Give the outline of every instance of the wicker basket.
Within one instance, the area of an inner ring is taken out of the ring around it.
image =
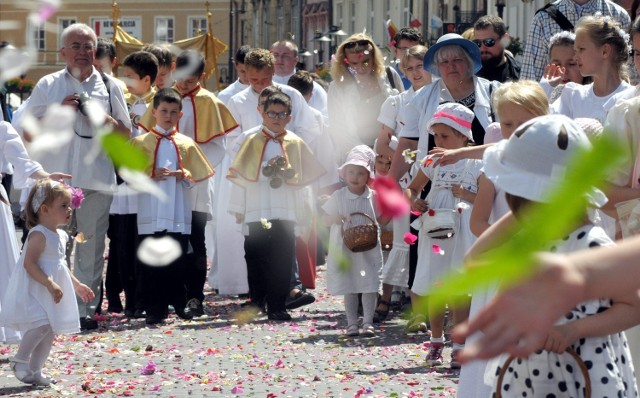
[[[589,374],[585,364],[581,357],[577,354],[573,348],[569,347],[565,352],[573,357],[580,369],[585,381],[584,394],[584,398],[591,398],[591,383]],[[495,398],[499,398],[503,397],[501,391],[504,377],[508,368],[510,364],[516,357],[510,356],[505,362],[501,369],[497,382]]]
[[[356,215],[364,216],[372,222],[368,224],[363,224],[351,227],[345,229],[345,223],[344,221],[342,227],[343,241],[346,247],[353,252],[362,252],[370,250],[377,246],[378,242],[378,226],[375,220],[370,216],[361,212],[355,212],[350,214],[350,218]]]

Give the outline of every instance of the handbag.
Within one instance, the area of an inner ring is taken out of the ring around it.
[[[360,212],[355,212],[350,214],[349,221],[343,221],[342,228],[343,241],[346,247],[351,251],[356,253],[370,250],[376,247],[378,243],[378,225],[375,219],[367,214]],[[352,226],[345,229],[346,224],[351,224],[353,217],[357,215],[362,216],[368,219],[370,223]]]
[[[568,354],[572,356],[576,362],[583,376],[585,382],[584,393],[584,398],[590,398],[592,394],[591,393],[591,382],[589,373],[585,363],[582,359],[576,352],[573,348],[570,347],[566,349],[565,354]],[[510,356],[505,362],[501,368],[500,373],[498,376],[495,397],[500,398],[502,397],[502,386],[505,375],[511,363],[516,357]]]
[[[426,232],[427,236],[434,239],[445,239],[453,237],[457,229],[458,221],[458,212],[453,209],[440,208],[442,209],[431,209],[423,216],[422,223],[422,227]]]

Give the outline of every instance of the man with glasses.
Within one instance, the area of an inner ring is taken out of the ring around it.
[[[398,87],[394,87],[401,92],[410,88],[411,84],[410,80],[404,75],[401,66],[402,59],[406,53],[407,49],[416,45],[425,45],[425,42],[421,33],[416,28],[404,27],[397,32],[393,40],[393,51],[395,59],[395,63],[394,68],[397,73],[402,79],[403,89]],[[390,82],[394,82],[394,79],[389,79]]]
[[[296,73],[296,66],[299,61],[298,52],[298,48],[296,44],[289,40],[281,40],[274,43],[271,48],[271,52],[275,60],[275,72],[273,77],[273,81],[279,84],[287,85],[290,77]],[[308,101],[309,106],[320,111],[323,115],[327,116],[327,93],[319,84],[314,82],[314,85],[311,97]]]
[[[509,81],[515,81],[519,80],[521,65],[515,60],[510,52],[505,51],[505,46],[510,42],[510,37],[507,32],[507,28],[503,20],[499,17],[491,15],[487,15],[480,18],[474,25],[474,42],[480,49],[482,64],[482,68],[476,75],[491,81],[498,81],[502,83]]]
[[[81,207],[75,210],[75,219],[78,231],[91,238],[76,246],[74,275],[93,290],[95,299],[86,303],[78,299],[81,330],[97,329],[98,325],[93,317],[100,302],[100,290],[104,266],[105,235],[107,231],[109,211],[116,185],[116,177],[113,164],[102,151],[89,161],[85,158],[96,144],[94,138],[99,129],[115,130],[129,138],[131,123],[124,96],[120,86],[114,82],[114,78],[99,72],[94,66],[97,38],[94,31],[88,25],[75,23],[62,30],[60,54],[66,64],[65,68],[41,78],[33,91],[25,111],[39,118],[44,116],[50,104],[60,104],[76,109],[73,135],[69,143],[63,143],[49,153],[44,161],[49,169],[57,169],[73,175],[70,185],[83,189],[85,199]],[[87,115],[85,102],[90,99],[96,105],[90,109],[95,112],[104,111],[105,126],[94,126]]]

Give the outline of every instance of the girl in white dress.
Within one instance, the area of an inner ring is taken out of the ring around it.
[[[379,238],[376,247],[367,251],[355,253],[350,251],[345,245],[342,238],[342,222],[352,226],[371,223],[371,221],[360,215],[349,216],[353,213],[358,212],[365,213],[375,220],[374,193],[367,184],[374,178],[375,153],[366,145],[360,145],[353,148],[348,154],[345,162],[339,169],[339,174],[347,186],[335,191],[323,206],[325,223],[331,226],[327,263],[327,289],[330,294],[343,295],[347,320],[347,336],[358,336],[360,332],[358,326],[358,294],[362,294],[363,318],[362,336],[375,337],[373,320],[380,280],[379,274],[382,266],[382,253]]]
[[[565,350],[570,347],[579,355],[589,373],[593,397],[634,397],[638,396],[631,355],[625,335],[622,331],[639,321],[640,299],[636,291],[630,294],[622,292],[609,297],[582,302],[558,320],[540,350],[526,358],[511,362],[500,389],[503,397],[583,396],[585,381],[575,361]],[[510,138],[487,150],[484,157],[484,172],[496,187],[506,192],[507,203],[518,221],[527,222],[523,217],[523,210],[532,203],[544,203],[549,197],[549,193],[566,180],[565,171],[567,163],[578,150],[584,150],[590,147],[589,140],[577,123],[562,115],[540,116],[523,124]],[[549,244],[549,251],[562,253],[614,244],[601,227],[595,226],[589,219],[585,208],[583,221],[570,233]],[[495,383],[506,357],[499,357],[488,364],[485,375],[485,381]],[[589,196],[592,205],[600,206],[607,200],[602,193],[594,189]]]
[[[47,386],[52,380],[42,375],[42,368],[48,357],[55,335],[61,333],[78,333],[80,328],[78,306],[73,291],[84,301],[88,302],[94,298],[94,294],[89,287],[81,283],[70,273],[66,260],[65,251],[68,235],[57,226],[68,224],[72,213],[72,199],[69,187],[46,178],[38,181],[31,190],[25,210],[27,226],[31,228],[23,251],[9,282],[9,286],[2,300],[3,305],[0,314],[0,324],[19,330],[23,336],[17,353],[11,360],[11,368],[18,380],[25,383]]]
[[[416,295],[424,295],[441,280],[443,276],[461,264],[464,255],[475,239],[470,230],[469,221],[472,206],[476,196],[482,160],[476,159],[464,159],[452,164],[434,166],[434,159],[428,156],[422,163],[421,167],[407,189],[407,195],[411,197],[412,209],[424,213],[417,221],[422,225],[416,225],[420,231],[417,268],[412,290]],[[434,135],[437,147],[448,149],[456,149],[466,147],[472,140],[472,125],[474,113],[459,103],[446,103],[439,106],[427,126],[429,133]],[[437,307],[428,299],[429,319],[431,327],[431,341],[426,361],[429,366],[442,365],[442,353],[444,346],[444,326],[445,308]],[[452,309],[454,322],[460,322],[466,319],[468,308],[457,307]],[[432,185],[426,200],[419,199],[419,194],[430,180]],[[456,352],[463,347],[454,344],[451,367],[459,367],[456,358]],[[447,215],[451,215],[445,224],[433,225],[433,221]],[[438,233],[446,225],[447,229]]]

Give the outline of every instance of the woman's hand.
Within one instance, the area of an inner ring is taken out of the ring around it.
[[[566,70],[565,68],[555,64],[549,64],[544,68],[543,79],[547,80],[552,87],[556,87],[563,80],[564,74]]]
[[[55,304],[59,303],[63,296],[63,292],[59,285],[52,280],[51,280],[49,284],[47,285],[47,289],[52,296]]]
[[[74,286],[74,288],[77,296],[81,298],[82,301],[86,303],[94,299],[95,295],[93,291],[86,285],[82,283],[79,283]]]
[[[434,160],[433,167],[435,167],[439,165],[443,166],[455,163],[465,158],[463,155],[464,151],[461,149],[448,149],[437,147],[435,147],[428,152],[428,155],[432,156]]]
[[[460,185],[456,185],[452,186],[451,190],[453,195],[455,198],[464,199],[463,197],[465,192],[465,189],[461,183]]]
[[[568,324],[557,325],[552,328],[547,336],[544,347],[544,350],[560,354],[564,352],[568,347],[576,341],[579,337],[575,335],[575,328],[572,327],[571,323],[566,323]]]
[[[418,198],[415,198],[411,203],[411,210],[423,213],[427,211],[429,209],[428,202],[422,199]]]

